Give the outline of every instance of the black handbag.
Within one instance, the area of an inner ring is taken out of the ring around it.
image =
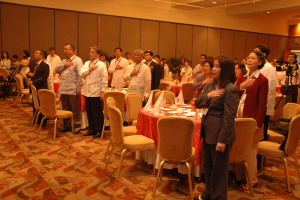
[[[274,126],[269,130],[271,130],[282,135],[287,136],[289,129],[289,127],[291,119],[280,118],[279,120],[278,118],[278,122],[274,124]]]

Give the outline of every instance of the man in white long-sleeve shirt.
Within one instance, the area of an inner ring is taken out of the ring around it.
[[[264,54],[266,61],[265,65],[264,66],[260,71],[262,75],[263,75],[268,79],[268,83],[269,87],[268,94],[267,107],[266,114],[264,122],[264,140],[268,140],[267,130],[268,130],[270,118],[274,113],[275,99],[276,88],[277,82],[277,78],[276,71],[273,67],[267,60],[267,58],[270,52],[270,50],[267,46],[263,45],[257,45],[254,50],[256,50],[261,52]]]
[[[116,47],[118,48],[115,48],[114,53],[116,58],[111,61],[108,70],[109,73],[112,73],[112,79],[111,86],[113,86],[117,87],[120,85],[124,84],[124,82],[123,78],[128,66],[128,60],[122,57],[122,50],[120,47]]]
[[[105,64],[99,60],[100,53],[100,48],[96,46],[90,48],[89,53],[89,57],[91,60],[86,62],[82,68],[80,73],[80,77],[85,79],[85,81],[81,92],[85,97],[86,108],[88,120],[89,124],[88,131],[84,136],[94,135],[94,138],[102,137],[101,136],[104,121],[103,110],[102,112],[103,97],[107,84],[108,76],[107,69]]]
[[[43,61],[47,64],[48,64],[49,68],[49,75],[47,80],[48,88],[49,90],[54,91],[53,80],[53,66],[51,66],[51,65],[48,61],[47,63],[46,57],[47,59],[47,53],[48,52],[44,51]]]
[[[82,78],[80,78],[80,72],[83,64],[81,60],[78,56],[74,55],[75,47],[67,43],[64,47],[64,53],[66,57],[60,64],[60,65],[55,68],[55,72],[61,74],[60,86],[60,90],[62,105],[63,110],[73,111],[74,129],[74,134],[80,133],[81,119],[81,114],[79,101],[79,97],[81,92],[82,82]],[[71,119],[64,119],[64,129],[60,130],[62,132],[71,131]]]
[[[151,90],[151,73],[150,69],[147,65],[142,62],[144,54],[144,52],[142,49],[134,50],[134,54],[135,64],[128,66],[127,70],[124,76],[124,81],[129,81],[128,92],[131,93],[137,93],[141,94],[144,98],[144,102],[146,103],[148,101]]]
[[[49,50],[49,54],[51,54],[47,56],[46,61],[52,66],[53,70],[53,73],[52,71],[54,78],[54,79],[58,79],[58,74],[55,73],[55,68],[60,64],[61,60],[59,56],[55,54],[55,49],[54,47],[50,47]]]

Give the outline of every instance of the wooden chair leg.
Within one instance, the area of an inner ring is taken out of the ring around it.
[[[33,129],[34,131],[37,123],[37,121],[41,112],[39,111],[37,114],[37,116],[35,120],[34,129]]]
[[[17,93],[15,104],[17,106],[19,95],[19,93]]]
[[[42,125],[44,121],[44,119],[47,117],[43,117],[41,121],[40,126],[38,131],[38,135],[40,133]]]
[[[286,179],[287,187],[287,191],[290,192],[290,185],[289,180],[288,167],[287,160],[285,158],[281,157],[282,161],[283,160],[285,168]]]
[[[74,135],[75,130],[74,132],[74,122],[73,117],[72,115],[71,120],[72,132]]]
[[[107,118],[104,119],[104,120],[102,133],[101,138],[102,141],[104,134],[105,130],[105,126]]]
[[[112,139],[110,139],[108,146],[106,151],[105,156],[103,160],[105,161],[108,153],[109,151],[110,146],[112,142]]]
[[[297,172],[298,174],[299,181],[300,183],[300,179],[299,168],[297,158],[296,153],[292,156],[294,156],[295,163]]]
[[[246,178],[247,176],[247,181],[249,185],[251,196],[255,197],[254,196],[253,189],[252,183],[251,183],[248,169],[248,166],[246,162],[243,162],[244,168],[245,166]]]
[[[121,158],[119,166],[118,173],[116,181],[119,181],[120,173],[122,168],[122,164],[124,155],[127,150],[126,148],[122,151]]]
[[[55,118],[54,123],[54,142],[56,139],[56,134],[57,122],[57,118]]]
[[[188,177],[189,185],[190,195],[190,199],[193,200],[193,191],[192,187],[191,172],[191,167],[188,162],[185,162],[186,165],[188,170]]]
[[[266,156],[262,155],[261,154],[262,158],[261,156],[261,161],[260,172],[262,172],[264,160],[264,157]]]
[[[22,93],[20,100],[20,102],[18,106],[20,109],[22,102],[22,100],[24,95]]]
[[[38,111],[36,110],[33,117],[31,125],[34,125],[34,121],[36,120],[34,120],[36,116]]]
[[[156,174],[156,168],[155,170],[156,162],[156,148],[154,148],[153,151],[153,171],[154,177]]]
[[[158,171],[156,178],[155,183],[153,190],[152,197],[154,197],[156,192],[157,184],[161,174],[161,172],[163,169],[163,165],[165,162],[165,160],[161,161]]]
[[[108,160],[107,162],[106,160],[106,165],[104,169],[105,170],[106,170],[111,157],[111,156],[113,153],[115,146],[115,144],[112,145],[114,146],[112,146]]]

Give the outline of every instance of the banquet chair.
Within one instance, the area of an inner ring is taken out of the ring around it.
[[[152,90],[153,93],[152,98],[152,105],[154,105],[156,100],[155,97],[156,93],[160,91],[159,89],[155,89],[157,90]]]
[[[140,109],[142,108],[142,105],[143,99],[141,95],[137,93],[130,93],[125,96],[125,99],[127,111],[128,124],[128,126],[131,121],[133,126],[134,124],[134,127],[137,123],[137,121]]]
[[[170,77],[164,77],[164,80],[167,81],[172,81],[174,80]]]
[[[233,144],[232,148],[230,153],[229,164],[242,164],[245,170],[248,183],[250,182],[249,177],[248,166],[246,162],[247,159],[250,153],[252,147],[252,143],[256,130],[256,126],[257,126],[256,122],[257,121],[252,118],[236,118],[235,120],[235,124],[236,140]],[[252,184],[249,184],[250,188],[251,196],[253,196],[253,189]]]
[[[3,97],[5,97],[7,92],[5,91],[8,90],[9,90],[8,85],[8,72],[6,71],[0,71],[0,87],[2,87]]]
[[[175,96],[173,92],[168,91],[164,91],[164,99],[170,102],[165,102],[168,104],[175,104]],[[155,96],[155,103],[161,94],[162,92],[162,91],[160,91],[156,93]]]
[[[281,118],[290,119],[300,114],[300,105],[298,104],[292,103],[288,103],[283,107],[283,111],[282,116]],[[268,130],[267,135],[268,133],[268,141],[272,142],[281,143],[285,140],[285,136],[281,134],[275,132],[271,130]]]
[[[123,131],[124,137],[132,135],[136,135],[137,130],[136,127],[137,126],[126,126],[124,127],[124,126],[122,127]],[[116,106],[116,102],[114,98],[112,97],[108,97],[107,100],[107,106],[117,107]],[[111,137],[106,151],[105,154],[104,160],[105,160],[109,150],[110,145],[111,146],[112,139]],[[134,93],[129,93],[132,94],[136,94]]]
[[[41,121],[39,129],[38,134],[40,133],[41,129],[43,123],[46,118],[50,119],[54,119],[54,140],[56,139],[57,119],[64,119],[71,118],[72,132],[74,135],[74,127],[73,114],[71,111],[61,110],[57,110],[56,105],[56,95],[53,91],[46,89],[40,89],[38,92],[38,94],[40,102],[40,111],[44,116]]]
[[[183,83],[182,86],[182,92],[184,100],[184,102],[187,102],[193,99],[193,93],[194,91],[192,89],[192,83]]]
[[[275,110],[274,111],[274,116],[273,114],[270,118],[270,123],[272,124],[277,122],[279,118],[282,118],[283,110],[283,108],[286,103],[286,95],[282,96],[282,95],[276,95],[275,98],[275,104],[274,104],[275,106],[278,105]],[[279,99],[282,97],[282,99],[281,100]],[[278,103],[278,102],[280,103],[278,104]],[[279,101],[280,100],[280,101],[280,102]]]
[[[166,91],[170,91],[171,90],[171,86],[167,83],[161,83],[160,82],[159,87],[158,89],[162,91],[165,90]]]
[[[152,196],[155,196],[158,180],[161,175],[161,180],[163,174],[162,172],[164,163],[177,164],[186,164],[188,171],[188,175],[190,195],[191,200],[193,199],[193,195],[191,173],[195,155],[195,150],[193,146],[193,138],[195,127],[194,121],[188,118],[182,117],[177,117],[165,116],[167,117],[162,117],[158,120],[157,125],[158,132],[159,138],[158,151],[160,158],[161,162],[159,166],[158,172],[157,174]]]
[[[21,103],[22,105],[23,96],[28,96],[32,94],[29,93],[29,89],[24,89],[23,86],[24,88],[23,83],[23,76],[18,74],[15,77],[16,82],[17,86],[18,93],[16,98],[15,105],[19,107],[20,107]],[[19,96],[21,97],[20,102],[18,105]]]
[[[189,83],[189,82],[193,83],[195,81],[195,77],[192,77],[188,78],[187,82]]]
[[[299,140],[300,131],[300,115],[296,115],[291,121],[289,126],[289,130],[288,137],[284,151],[280,150],[279,151],[280,144],[268,141],[263,141],[259,142],[258,150],[258,154],[263,156],[262,157],[261,163],[263,163],[264,159],[265,156],[270,157],[276,158],[280,158],[283,160],[285,169],[286,181],[287,187],[287,191],[290,192],[290,187],[288,169],[288,163],[286,158],[293,155],[296,167],[296,168],[298,175],[299,181],[300,183],[300,179],[299,168],[296,153],[297,148]],[[263,166],[264,165],[261,165],[261,171]]]
[[[32,130],[36,130],[35,129],[39,115],[41,111],[41,109],[39,103],[38,104],[39,100],[38,99],[36,87],[33,85],[31,85],[32,96],[35,109],[35,111],[31,125],[34,125],[34,129]],[[57,110],[61,110],[61,108],[60,107],[56,105]],[[34,123],[34,119],[36,119],[35,121]]]
[[[134,151],[140,151],[140,154],[142,153],[141,151],[148,150],[152,150],[153,152],[153,160],[155,161],[155,157],[156,151],[155,144],[154,140],[153,140],[142,135],[136,135],[128,136],[124,137],[122,128],[123,126],[123,120],[122,115],[120,111],[117,107],[112,106],[108,106],[108,110],[111,122],[111,127],[112,141],[113,145],[111,149],[110,154],[108,161],[110,160],[110,157],[114,150],[115,146],[117,146],[124,150],[122,150],[122,152],[120,162],[118,169],[116,181],[119,181],[120,174],[124,155],[127,150]],[[155,162],[153,164],[153,172],[155,175]],[[105,170],[106,170],[108,163],[107,161],[105,168]]]
[[[101,139],[103,139],[104,134],[105,130],[105,126],[107,119],[109,119],[108,111],[107,100],[108,97],[112,97],[114,98],[116,102],[116,106],[120,111],[122,115],[123,118],[124,114],[124,110],[125,94],[123,92],[119,91],[106,91],[104,94],[103,98],[104,108],[104,112],[103,110],[104,116],[104,120],[102,132]]]
[[[298,104],[300,105],[300,88],[298,88],[298,92],[297,103]]]

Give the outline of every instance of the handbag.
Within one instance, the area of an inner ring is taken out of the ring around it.
[[[282,135],[287,136],[287,135],[289,131],[289,127],[291,119],[280,118],[279,120],[278,118],[278,122],[274,124],[274,125],[270,130],[274,132],[278,133]]]

